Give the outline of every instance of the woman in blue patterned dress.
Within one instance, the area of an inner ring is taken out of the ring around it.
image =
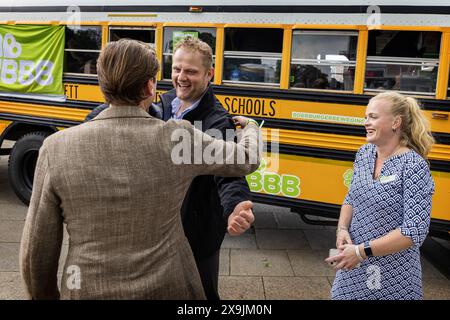
[[[415,99],[395,92],[386,92],[373,97],[366,108],[366,119],[365,123],[367,144],[361,147],[356,155],[351,186],[342,206],[338,224],[336,246],[341,252],[336,256],[325,259],[329,263],[333,262],[338,270],[331,291],[332,299],[422,299],[422,276],[419,247],[425,239],[429,229],[432,195],[434,191],[434,184],[426,157],[434,141],[428,123]]]

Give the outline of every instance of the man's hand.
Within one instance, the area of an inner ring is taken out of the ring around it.
[[[252,211],[253,203],[250,201],[243,201],[236,205],[236,206],[231,214],[228,219],[228,225],[227,230],[230,235],[236,236],[240,235],[250,228],[251,224],[254,222],[254,216]]]
[[[254,123],[254,120],[250,118],[243,116],[233,116],[232,118],[235,125],[236,126],[241,126],[243,128],[247,125],[249,120],[253,121]]]

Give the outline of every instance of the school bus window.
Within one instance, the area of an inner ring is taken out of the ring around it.
[[[167,27],[164,29],[163,44],[163,79],[171,79],[171,72],[173,49],[180,40],[186,37],[190,37],[197,38],[205,42],[212,48],[213,56],[213,60],[215,59],[216,35],[216,29],[212,28],[178,27]]]
[[[283,30],[281,29],[255,28],[227,28],[225,31],[225,43],[224,60],[223,83],[244,83],[255,84],[278,85],[280,81],[281,57],[282,50]]]
[[[101,48],[101,27],[93,26],[81,26],[73,27],[67,26],[65,34],[65,54],[64,73],[75,74],[96,75],[96,64]]]
[[[353,89],[355,71],[358,34],[352,31],[350,32],[315,30],[297,30],[293,31],[290,79],[290,88],[305,88],[352,91]]]
[[[114,26],[109,28],[109,42],[120,40],[118,39],[126,38],[141,41],[148,44],[153,48],[155,48],[155,30],[150,28],[138,27],[118,27]]]
[[[431,95],[435,94],[441,37],[441,33],[428,31],[397,31],[377,30],[369,32],[368,52],[367,56],[365,80],[365,91],[396,90],[406,93],[411,93],[423,95]]]

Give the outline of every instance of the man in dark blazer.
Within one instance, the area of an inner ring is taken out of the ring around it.
[[[209,175],[203,175],[195,178],[190,186],[182,204],[181,213],[184,230],[191,246],[200,275],[205,293],[208,300],[219,300],[218,287],[219,262],[220,250],[226,231],[227,220],[231,213],[244,211],[253,218],[251,195],[245,177],[235,178],[228,178]],[[227,130],[234,130],[234,124],[231,117],[216,98],[210,85],[214,72],[212,65],[212,50],[207,44],[197,39],[187,38],[181,42],[174,48],[172,70],[172,81],[174,89],[160,96],[160,104],[151,106],[149,112],[152,116],[160,117],[165,121],[172,119],[184,119],[192,123],[200,121],[202,125],[199,129],[205,132],[210,129],[219,130],[225,139]],[[102,105],[95,109],[86,119],[90,120],[108,106]],[[239,235],[249,228],[249,224],[241,226],[241,231],[227,230],[232,235]]]

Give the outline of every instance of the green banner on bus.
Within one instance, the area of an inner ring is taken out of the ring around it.
[[[63,83],[62,82],[64,51],[64,39],[65,35],[64,26],[9,25],[0,25],[0,91],[22,94],[57,95],[64,95]]]

